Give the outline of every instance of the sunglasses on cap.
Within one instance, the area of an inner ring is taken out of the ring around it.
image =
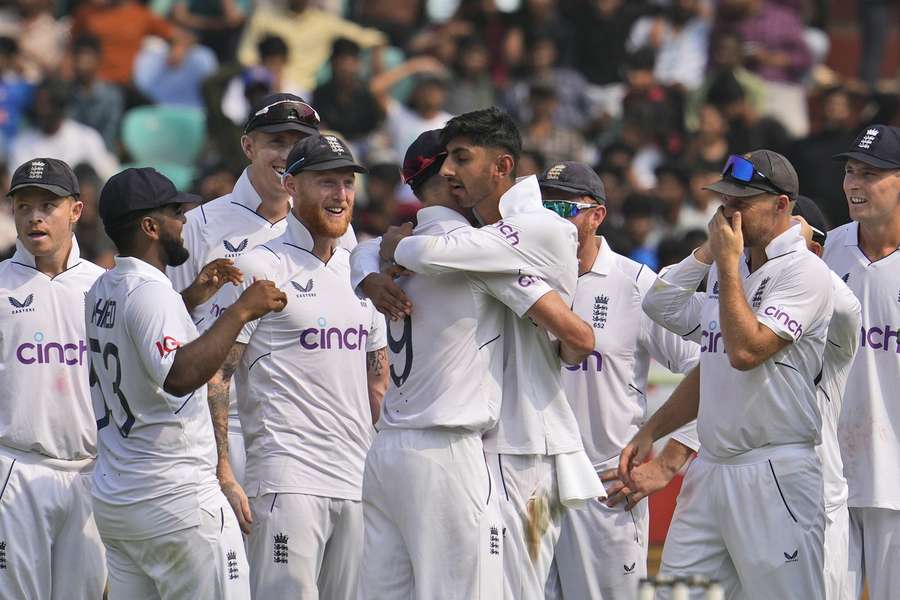
[[[722,176],[744,184],[754,189],[769,193],[775,192],[789,196],[791,195],[780,187],[775,184],[764,174],[758,170],[756,168],[751,161],[742,156],[736,155],[730,155],[722,172]],[[752,183],[760,183],[769,187],[760,187]]]
[[[562,200],[544,200],[542,203],[545,208],[552,211],[563,218],[571,218],[585,210],[598,207],[601,204],[593,203],[584,203]]]
[[[279,100],[262,108],[254,113],[245,126],[245,131],[252,131],[260,120],[269,123],[275,123],[295,121],[316,129],[319,127],[321,120],[316,110],[307,103],[294,100]]]

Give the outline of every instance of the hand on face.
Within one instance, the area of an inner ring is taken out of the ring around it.
[[[724,207],[720,207],[711,220],[708,227],[710,249],[716,262],[720,267],[736,265],[744,251],[744,242],[742,230],[742,217],[740,211],[734,211],[730,220],[725,216]]]

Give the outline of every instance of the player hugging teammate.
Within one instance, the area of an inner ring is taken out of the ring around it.
[[[131,599],[318,598],[325,600],[441,600],[634,599],[647,564],[648,495],[662,488],[692,457],[663,554],[662,575],[717,579],[729,598],[857,599],[866,580],[871,599],[892,599],[900,588],[898,462],[900,355],[900,128],[878,125],[866,128],[840,160],[852,222],[830,231],[813,201],[800,196],[796,173],[786,158],[767,149],[729,158],[713,189],[723,204],[709,224],[709,241],[661,275],[616,253],[596,231],[606,216],[604,185],[589,166],[561,161],[537,177],[516,178],[522,138],[510,117],[495,108],[465,113],[418,137],[405,155],[402,177],[422,204],[415,227],[404,225],[356,246],[351,225],[359,165],[342,139],[318,131],[318,113],[296,96],[265,97],[250,112],[241,145],[251,163],[231,194],[185,213],[187,197],[154,169],[127,169],[109,180],[100,195],[100,216],[120,255],[108,273],[80,258],[72,231],[81,213],[78,183],[68,164],[38,157],[16,168],[9,191],[18,234],[16,254],[0,264],[0,292],[9,302],[0,316],[0,384],[6,397],[0,425],[0,598],[59,599]],[[647,414],[645,392],[651,359],[686,376],[659,412]],[[645,463],[655,439],[676,432],[663,451]]]

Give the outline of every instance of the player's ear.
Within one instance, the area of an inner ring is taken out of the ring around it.
[[[603,223],[607,214],[607,209],[605,205],[599,205],[591,210],[589,215],[591,226],[595,231]]]
[[[241,147],[244,153],[248,160],[252,161],[253,143],[252,134],[246,134],[241,136]]]
[[[159,220],[152,214],[141,217],[139,225],[139,229],[149,238],[152,240],[156,240],[160,238],[160,225]]]
[[[515,168],[515,160],[511,154],[499,154],[495,161],[495,167],[499,176],[502,178],[511,178],[514,176]]]
[[[76,224],[81,217],[83,210],[84,205],[83,202],[76,198],[72,198],[71,202],[70,213],[70,220],[72,227]]]
[[[297,194],[298,183],[298,176],[294,175],[286,174],[282,180],[282,184],[284,188],[292,197],[296,198]]]

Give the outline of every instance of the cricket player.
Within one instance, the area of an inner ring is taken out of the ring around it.
[[[472,208],[478,220],[488,225],[480,229],[462,228],[442,236],[410,235],[409,226],[387,230],[381,245],[382,257],[420,275],[459,272],[519,275],[522,287],[546,283],[558,293],[548,292],[540,299],[547,304],[547,320],[530,321],[508,311],[504,328],[504,369],[501,415],[497,426],[486,433],[484,442],[492,475],[504,492],[501,507],[506,531],[504,550],[504,597],[519,599],[543,598],[564,506],[606,495],[583,449],[577,423],[561,386],[560,357],[570,364],[579,364],[594,346],[593,330],[569,309],[577,278],[577,231],[566,220],[548,213],[542,206],[536,177],[515,181],[515,170],[521,147],[520,134],[509,116],[494,108],[467,113],[448,121],[441,137],[448,153],[440,172],[450,185],[451,196],[462,207]],[[551,333],[561,341],[560,345],[550,338]]]
[[[877,125],[862,130],[849,151],[835,157],[845,162],[843,186],[852,222],[830,231],[823,258],[828,265],[854,292],[862,304],[861,341],[849,377],[838,432],[845,473],[849,485],[850,529],[850,574],[855,597],[859,597],[866,579],[870,598],[877,600],[895,598],[900,587],[900,557],[896,540],[900,532],[900,488],[896,483],[900,474],[897,458],[899,452],[900,410],[895,406],[900,382],[900,234],[900,128]]]
[[[350,252],[337,244],[349,227],[355,196],[355,174],[366,170],[355,162],[349,148],[334,135],[313,135],[298,142],[287,157],[284,184],[294,201],[284,235],[263,244],[236,261],[244,276],[244,285],[223,287],[226,306],[252,278],[268,278],[289,291],[290,303],[285,311],[246,324],[227,358],[225,372],[236,370],[239,413],[247,451],[245,482],[250,506],[233,506],[240,520],[249,526],[248,550],[252,595],[257,598],[297,597],[336,600],[355,599],[363,541],[363,518],[361,495],[364,462],[374,434],[372,425],[388,382],[385,321],[368,300],[360,300],[350,286]]]
[[[822,374],[816,388],[818,406],[823,419],[822,442],[815,448],[823,466],[825,515],[824,572],[827,600],[848,600],[859,596],[852,594],[848,572],[849,516],[847,505],[847,483],[844,477],[837,435],[838,420],[847,379],[859,344],[861,316],[859,302],[853,293],[836,274],[831,273],[834,301],[834,310],[829,327]],[[634,490],[617,480],[609,490],[609,505],[614,506],[625,500],[627,508],[637,503],[643,498],[665,487],[700,446],[694,426],[676,432],[659,455],[632,470],[632,482],[638,487]],[[798,196],[793,213],[802,219],[803,235],[809,250],[818,256],[822,254],[827,235],[825,217],[813,201],[806,197]],[[694,386],[692,404],[696,405],[698,388]]]
[[[385,397],[376,439],[367,459],[363,490],[366,537],[360,598],[380,599],[413,597],[419,599],[497,599],[502,597],[502,525],[498,507],[499,487],[487,469],[481,436],[496,424],[500,414],[503,372],[503,339],[506,308],[539,322],[550,317],[544,296],[552,291],[547,284],[534,279],[522,286],[519,274],[454,273],[401,277],[399,301],[411,303],[411,313],[389,324],[390,371],[393,383]],[[423,133],[409,148],[404,161],[403,176],[425,207],[418,212],[414,235],[441,235],[470,226],[464,211],[450,195],[448,181],[438,173],[446,156],[439,129]],[[353,283],[362,280],[361,288],[375,299],[383,295],[374,289],[372,279],[391,279],[379,272],[378,239],[361,243],[353,252]],[[386,308],[389,315],[403,312],[403,305]]]
[[[687,386],[699,378],[698,430],[701,452],[687,473],[678,506],[669,531],[660,572],[665,575],[698,574],[721,580],[727,592],[753,598],[824,598],[823,557],[825,517],[821,463],[813,447],[821,440],[822,421],[816,402],[815,384],[821,377],[826,336],[833,309],[832,283],[825,263],[807,250],[799,224],[792,223],[791,213],[798,190],[797,173],[783,155],[759,149],[747,155],[729,157],[721,180],[708,187],[723,196],[723,205],[710,223],[710,241],[664,274],[646,294],[643,306],[651,318],[678,334],[698,342],[701,347],[699,374],[686,378]],[[621,456],[620,474],[629,485],[629,471],[649,453],[651,441],[687,423],[691,415],[677,419],[662,409],[653,416],[638,444],[631,444]],[[696,286],[708,275],[707,296],[695,297]]]
[[[176,290],[184,289],[193,282],[204,265],[221,258],[236,259],[256,246],[284,234],[291,199],[281,183],[288,153],[297,141],[318,132],[320,120],[316,111],[300,97],[282,92],[264,97],[250,111],[241,140],[241,148],[250,163],[238,180],[232,192],[188,211],[183,236],[191,257],[182,265],[166,268]],[[217,468],[221,485],[227,496],[241,495],[237,488],[243,480],[245,455],[235,399],[229,388],[221,389],[221,378],[215,377],[209,384],[209,400],[220,457]],[[205,331],[225,308],[213,297],[194,308],[192,315],[199,332]],[[351,248],[356,242],[351,229],[341,242]]]
[[[611,250],[605,238],[594,235],[606,216],[605,193],[600,177],[586,164],[568,161],[551,166],[539,178],[544,207],[569,220],[578,230],[578,257],[579,275],[573,305],[574,312],[592,325],[596,339],[593,352],[579,365],[564,367],[562,372],[565,391],[580,427],[585,449],[597,473],[617,465],[619,454],[646,419],[646,387],[651,357],[674,372],[685,373],[698,364],[700,346],[666,330],[648,318],[640,308],[644,295],[656,279],[654,271]],[[630,599],[636,597],[639,580],[646,577],[649,519],[646,502],[628,511],[610,508],[599,499],[593,499],[583,508],[566,511],[562,521],[562,531],[556,546],[555,561],[563,598]]]
[[[82,210],[77,179],[68,164],[52,158],[34,158],[15,169],[9,191],[17,233],[15,255],[0,263],[0,293],[5,301],[0,316],[0,384],[4,399],[0,420],[0,573],[0,598],[29,598],[95,600],[102,595],[106,574],[103,547],[91,512],[90,479],[96,453],[96,429],[90,400],[83,312],[84,295],[103,270],[80,257],[73,230]]]
[[[165,275],[165,267],[180,264],[189,257],[180,236],[184,220],[180,205],[195,198],[177,192],[173,184],[152,168],[128,169],[110,178],[100,194],[99,211],[106,231],[117,247],[116,266],[98,279],[85,298],[85,318],[92,399],[97,419],[98,457],[93,480],[94,511],[98,529],[106,547],[110,600],[155,599],[248,599],[249,593],[248,569],[241,532],[215,477],[216,456],[205,384],[218,368],[245,323],[286,305],[286,296],[266,280],[254,283],[215,324],[199,337],[183,299]]]

